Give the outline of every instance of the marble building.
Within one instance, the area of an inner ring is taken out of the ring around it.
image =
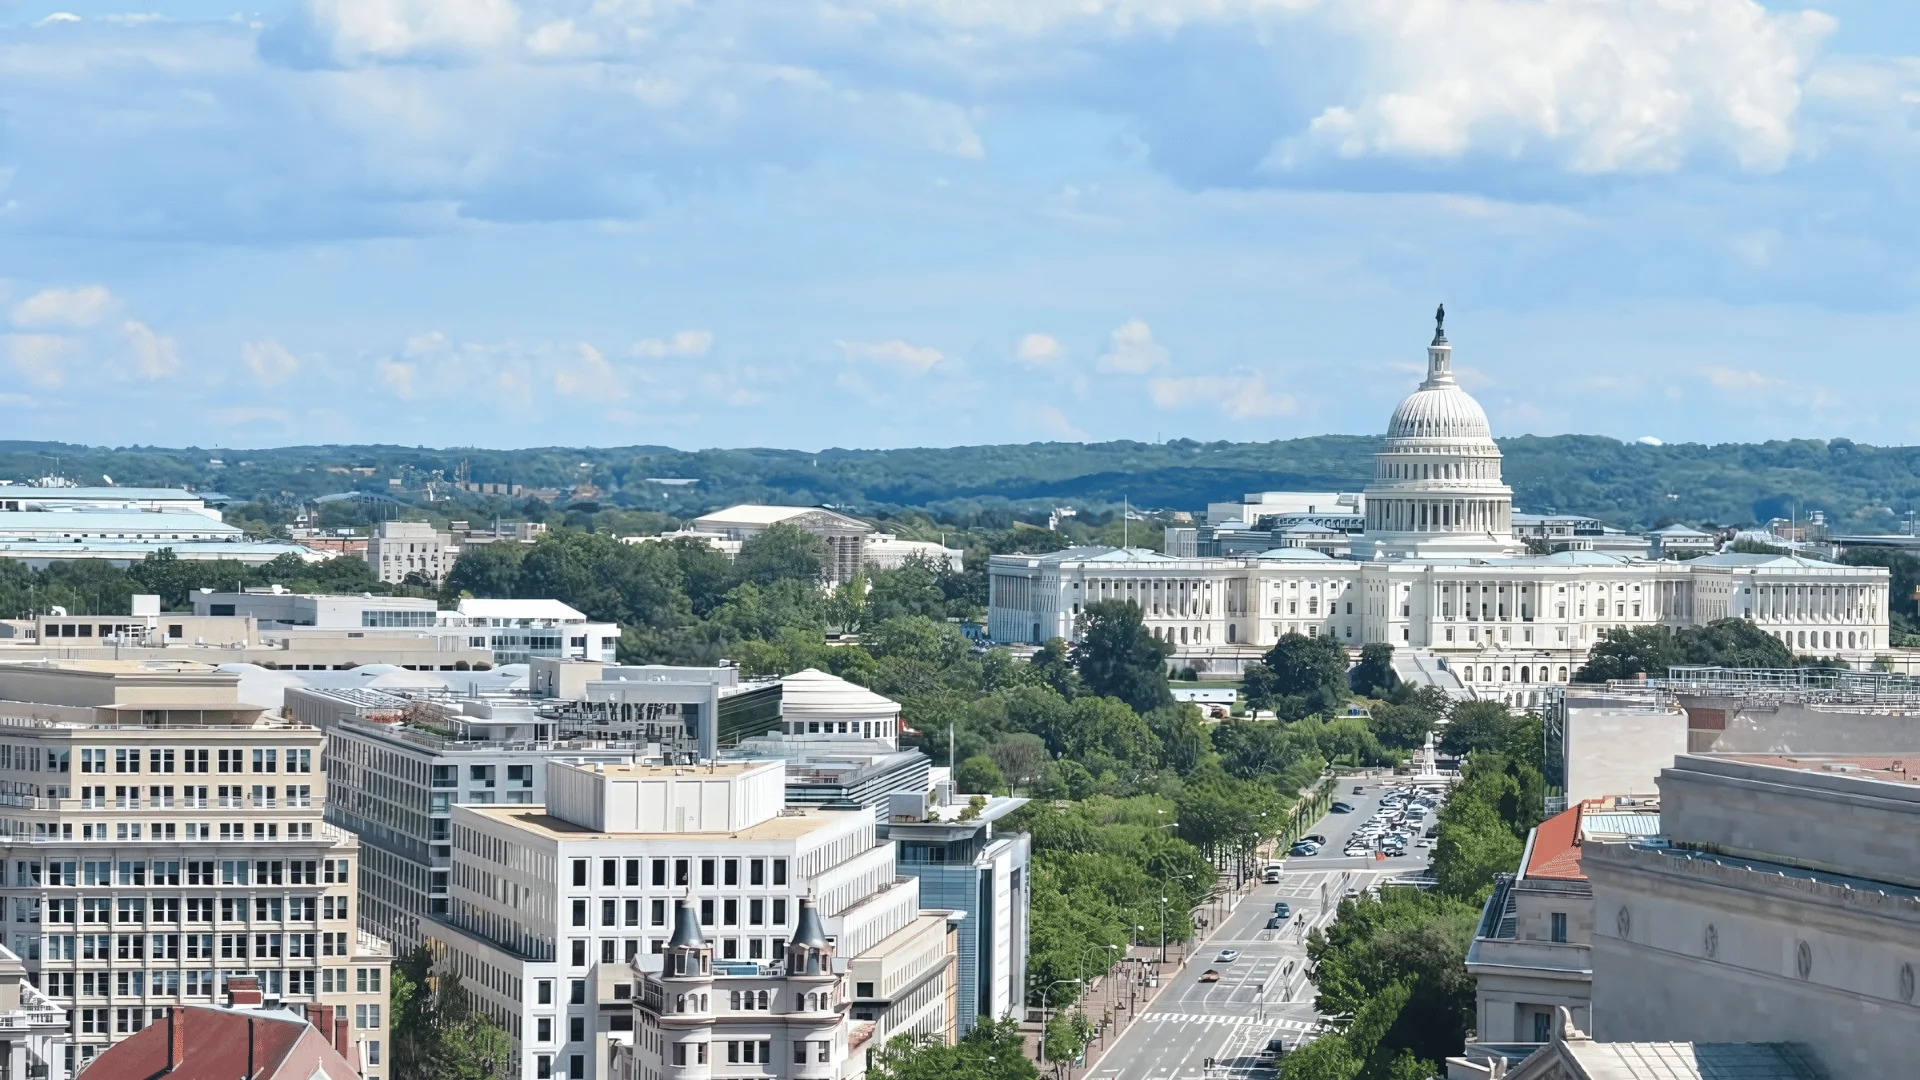
[[[1394,411],[1364,494],[1365,533],[1353,537],[1346,558],[1299,546],[1231,556],[1174,556],[1139,548],[1080,547],[1042,555],[995,555],[990,562],[989,638],[1000,643],[1038,643],[1057,636],[1072,640],[1084,605],[1119,598],[1139,604],[1154,635],[1174,644],[1174,663],[1233,676],[1286,633],[1333,637],[1356,650],[1368,642],[1391,642],[1401,676],[1440,685],[1455,693],[1527,704],[1542,684],[1565,683],[1608,628],[1656,625],[1674,629],[1730,618],[1748,618],[1798,653],[1866,662],[1887,646],[1888,573],[1884,568],[1844,566],[1791,555],[1722,554],[1679,561],[1583,550],[1529,556],[1512,530],[1512,493],[1501,476],[1501,456],[1483,408],[1455,379],[1450,345],[1441,326],[1427,349],[1427,377]]]

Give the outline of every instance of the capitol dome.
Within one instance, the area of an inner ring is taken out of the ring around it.
[[[1449,371],[1437,382],[1430,380],[1403,400],[1394,411],[1386,434],[1389,439],[1423,438],[1465,440],[1491,440],[1491,431],[1485,412],[1476,400],[1456,383]]]
[[[1501,456],[1483,408],[1458,383],[1451,366],[1451,349],[1443,330],[1444,310],[1436,313],[1436,333],[1428,349],[1427,377],[1394,411],[1381,450],[1375,456],[1374,478],[1365,491],[1366,532],[1380,554],[1395,556],[1507,555],[1514,547],[1511,531],[1511,491],[1501,480]]]

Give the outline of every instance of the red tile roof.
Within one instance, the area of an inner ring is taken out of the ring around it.
[[[1586,880],[1580,865],[1581,849],[1578,842],[1581,807],[1575,806],[1544,821],[1536,828],[1524,877],[1577,881]]]
[[[237,1010],[202,1006],[183,1006],[107,1050],[85,1069],[88,1080],[266,1080],[310,1080],[317,1075],[333,1080],[358,1080],[355,1069],[316,1028],[304,1020],[280,1011]],[[169,1068],[174,1024],[181,1026],[181,1062]]]

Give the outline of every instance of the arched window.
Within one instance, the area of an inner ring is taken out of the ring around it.
[[[1522,665],[1519,669],[1519,681],[1524,684],[1530,682],[1530,667]]]
[[[739,1010],[741,1007],[741,996],[740,991],[736,990],[730,993],[729,1008],[733,1010]]]
[[[757,992],[757,1008],[760,1010],[767,1010],[769,1006],[769,995],[767,990],[762,990]]]
[[[1181,627],[1179,632],[1180,636],[1180,642],[1184,644],[1188,643],[1188,631],[1186,627]]]
[[[1482,668],[1482,681],[1491,682],[1493,677],[1492,672],[1492,668],[1490,666]]]
[[[1568,679],[1568,667],[1562,666],[1558,668],[1557,676],[1559,682],[1566,682]]]
[[[686,997],[684,994],[676,995],[676,1012],[684,1013],[686,1010]]]
[[[1467,666],[1462,669],[1464,680],[1471,682],[1474,678],[1474,670],[1471,666]]]
[[[1855,632],[1847,632],[1847,647],[1850,649],[1855,647]]]
[[[703,992],[699,997],[700,1001],[699,1008],[701,1012],[706,1012],[709,1008],[709,996]]]
[[[1508,682],[1512,681],[1512,671],[1510,667],[1503,666],[1501,670],[1501,682]]]

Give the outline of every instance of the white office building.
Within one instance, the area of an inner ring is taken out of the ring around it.
[[[949,1035],[953,1024],[951,936],[946,912],[921,912],[918,882],[897,872],[893,845],[879,839],[871,813],[786,807],[784,769],[780,763],[728,763],[694,767],[551,764],[545,806],[455,806],[452,816],[454,857],[451,913],[432,927],[452,966],[514,1040],[514,1076],[663,1080],[670,1075],[815,1076],[814,1064],[831,1066],[826,1075],[848,1075],[863,1038],[903,1034]],[[871,973],[870,986],[845,985],[853,970]],[[800,1046],[808,1051],[807,1069],[789,1072]],[[829,1044],[827,1062],[816,1061],[821,1041]],[[698,956],[697,976],[680,965]],[[807,954],[798,968],[792,962],[796,947]],[[830,974],[817,961],[831,955]]]
[[[476,650],[487,650],[494,666],[526,663],[536,658],[571,659],[613,663],[621,634],[618,625],[595,621],[568,605],[552,599],[462,599],[453,611],[440,610],[432,598],[354,594],[302,594],[275,585],[232,592],[201,590],[191,596],[195,616],[253,618],[261,637],[306,643],[343,634],[362,639],[433,637],[451,668]]]
[[[1428,351],[1428,378],[1396,408],[1362,500],[1364,532],[1350,536],[1351,557],[1335,557],[1307,546],[1281,546],[1248,555],[1179,557],[1143,549],[1080,547],[1043,555],[994,555],[990,562],[989,636],[993,641],[1039,643],[1054,637],[1074,640],[1084,605],[1113,599],[1139,605],[1154,636],[1175,646],[1172,664],[1233,675],[1287,633],[1332,637],[1353,650],[1372,642],[1391,643],[1401,676],[1467,695],[1524,703],[1537,702],[1539,684],[1565,684],[1606,630],[1617,627],[1690,627],[1728,618],[1748,619],[1802,656],[1836,656],[1862,666],[1888,647],[1888,574],[1882,567],[1837,565],[1797,556],[1726,554],[1675,562],[1580,548],[1530,557],[1514,534],[1511,491],[1501,479],[1501,457],[1483,410],[1455,379],[1449,342],[1438,332]]]
[[[73,1014],[72,1038],[59,1068],[69,1073],[174,1006],[223,1000],[227,976],[254,975],[268,998],[291,1007],[319,1003],[353,1018],[357,1061],[368,1080],[385,1075],[385,985],[393,956],[385,944],[356,930],[358,840],[322,819],[327,796],[319,730],[270,716],[237,700],[235,676],[192,663],[78,661],[0,665],[0,908],[11,913],[8,944],[50,1003]]]

